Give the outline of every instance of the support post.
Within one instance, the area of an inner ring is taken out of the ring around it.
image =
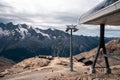
[[[73,71],[73,63],[72,50],[72,30],[71,28],[70,40],[70,71]]]
[[[75,27],[78,25],[67,25],[66,33],[67,32],[70,30],[70,34],[71,32],[70,37],[70,70],[72,73],[73,69],[73,60],[72,47],[73,46],[72,39],[72,32],[75,32],[79,30]]]
[[[98,49],[93,62],[92,67],[92,73],[95,73],[96,72],[95,67],[97,61],[100,51],[101,47],[103,50],[103,54],[106,54],[106,51],[104,38],[105,24],[100,24],[100,37]],[[109,68],[108,58],[106,57],[104,57],[106,66],[106,73],[109,73],[107,74],[111,73],[110,66]]]

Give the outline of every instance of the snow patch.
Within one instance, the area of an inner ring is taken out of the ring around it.
[[[56,36],[53,36],[54,39],[56,39]]]
[[[16,30],[17,31],[21,34],[23,40],[25,37],[27,33],[28,35],[28,30],[24,28],[23,29],[21,25],[20,24]]]
[[[6,30],[3,30],[0,26],[0,35],[9,36],[10,35],[10,31]]]
[[[35,28],[33,29],[37,32],[35,33],[39,33],[43,35],[44,36],[48,37],[50,40],[50,36],[48,34],[44,33],[39,30]]]
[[[27,29],[30,29],[31,26],[27,26]]]
[[[53,28],[50,29],[53,31],[55,31],[55,29]]]
[[[40,32],[42,35],[48,37],[50,40],[50,36],[49,35],[42,32]]]

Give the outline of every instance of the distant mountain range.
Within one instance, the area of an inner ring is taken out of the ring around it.
[[[63,56],[68,57],[69,55],[69,41],[70,35],[67,33],[63,31],[55,29],[50,28],[45,30],[39,29],[41,28],[36,28],[32,26],[29,26],[25,24],[20,24],[14,25],[11,21],[10,23],[4,24],[5,23],[0,23],[0,56],[7,57],[5,58],[11,59],[17,62],[23,60],[23,59],[38,55],[46,55],[59,56]],[[73,53],[74,55],[84,51],[87,51],[93,49],[93,48],[97,47],[98,43],[98,37],[84,36],[81,35],[81,36],[74,35],[73,38]],[[112,39],[110,38],[106,38],[106,42],[107,42]]]

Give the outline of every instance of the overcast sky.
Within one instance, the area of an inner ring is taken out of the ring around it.
[[[82,14],[92,8],[103,0],[0,0],[0,22],[5,22],[3,23],[11,22],[18,23],[20,24],[25,23],[29,25],[38,26],[44,26],[46,28],[51,27],[64,30],[65,29],[67,24],[77,24],[77,21],[81,14]],[[97,36],[99,34],[98,31],[99,30],[97,26],[97,29],[96,26],[88,26],[80,25],[79,27],[80,31],[74,34],[78,34],[79,32],[80,36],[82,34],[89,35],[93,36],[91,35]],[[117,31],[119,31],[120,33],[120,28],[116,27],[108,26],[107,28],[108,32],[109,31],[107,34],[106,32],[106,36],[116,36],[115,35],[119,36],[118,33],[115,33],[111,35],[109,33],[110,32]],[[115,28],[112,31],[110,30],[111,28]],[[84,32],[87,31],[88,31],[88,33]],[[93,33],[90,32],[92,31]],[[92,34],[89,34],[90,33]]]

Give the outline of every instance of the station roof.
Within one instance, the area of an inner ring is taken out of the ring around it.
[[[120,25],[120,0],[105,0],[99,4],[94,8],[82,15],[81,16],[79,19],[78,24],[90,24],[97,25],[101,24],[114,25]]]

